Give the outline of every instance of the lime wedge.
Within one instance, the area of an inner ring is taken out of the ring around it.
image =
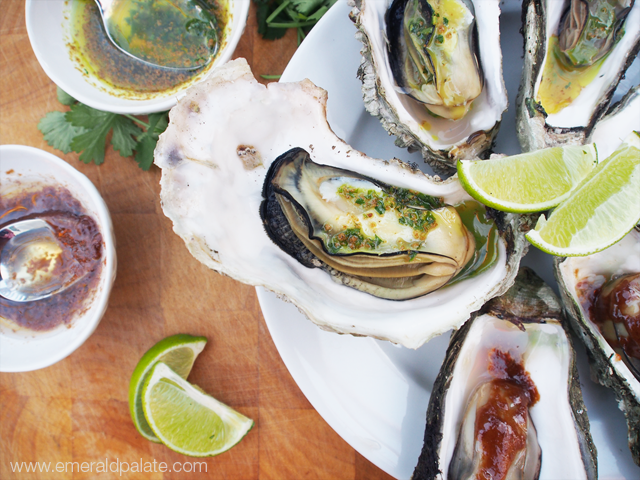
[[[581,182],[568,199],[552,212],[548,220],[541,214],[535,228],[527,233],[526,237],[533,245],[550,254],[561,256],[577,256],[588,255],[602,250],[617,242],[637,224],[640,219],[640,134],[634,131],[614,153],[598,166]]]
[[[206,337],[196,337],[185,334],[178,334],[163,339],[146,352],[139,361],[132,375],[129,390],[129,400],[130,412],[135,426],[142,436],[154,442],[160,442],[148,424],[144,416],[141,400],[142,387],[152,368],[158,362],[163,362],[171,367],[177,374],[186,379],[198,354],[202,351],[207,341]]]
[[[572,191],[597,163],[597,152],[594,144],[589,145],[554,147],[502,158],[475,161],[465,160],[459,161],[457,167],[459,178],[464,188],[472,197],[486,205],[501,211],[523,213],[544,211],[559,204],[568,197]]]
[[[149,424],[158,438],[169,448],[179,453],[195,457],[212,456],[222,453],[234,446],[244,437],[253,426],[255,422],[203,392],[199,387],[192,385],[163,363],[158,363],[153,368],[143,388],[142,403],[145,415]]]

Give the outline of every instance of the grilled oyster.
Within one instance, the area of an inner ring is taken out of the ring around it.
[[[264,286],[290,301],[322,328],[341,333],[372,336],[416,348],[434,336],[460,325],[488,299],[505,291],[512,282],[526,245],[521,230],[522,217],[487,210],[486,215],[470,209],[470,225],[495,222],[498,237],[495,262],[481,273],[463,278],[422,296],[402,301],[389,301],[349,287],[350,278],[331,269],[312,268],[274,243],[266,232],[260,212],[263,200],[263,187],[269,168],[276,158],[296,147],[304,148],[313,162],[333,168],[354,172],[378,182],[439,199],[445,205],[456,206],[471,200],[455,177],[441,182],[398,160],[385,161],[373,159],[351,148],[331,131],[326,119],[326,92],[307,81],[263,86],[254,79],[245,61],[240,58],[220,68],[205,82],[191,88],[172,110],[170,125],[160,139],[155,152],[155,163],[162,168],[161,195],[163,211],[174,222],[174,229],[184,240],[193,256],[211,268],[248,284]],[[386,257],[404,257],[405,262],[411,263],[411,253]],[[292,232],[283,231],[282,240]]]
[[[279,246],[309,268],[324,268],[347,285],[381,298],[403,300],[418,297],[442,287],[467,266],[474,255],[480,257],[468,274],[477,274],[490,267],[495,260],[496,246],[495,224],[487,222],[484,236],[478,231],[474,232],[483,243],[476,248],[475,236],[466,227],[456,208],[444,204],[440,198],[403,188],[395,187],[347,170],[314,163],[306,150],[295,148],[277,158],[266,175],[261,214],[267,234]]]
[[[632,0],[526,0],[523,4],[523,28],[525,39],[525,63],[517,104],[517,129],[521,146],[526,151],[566,144],[584,144],[597,123],[606,112],[617,85],[640,49],[640,3]]]
[[[366,109],[373,115],[379,117],[385,129],[396,137],[397,146],[421,150],[424,159],[438,171],[452,172],[458,159],[476,158],[487,153],[496,134],[502,114],[507,107],[506,91],[502,77],[502,58],[499,39],[499,1],[443,0],[396,0],[392,1],[356,0],[350,16],[359,30],[356,36],[363,44],[362,54],[363,58],[358,74],[363,83],[362,90]]]
[[[638,315],[640,296],[637,277],[640,272],[640,228],[636,227],[619,242],[601,252],[585,257],[570,257],[555,260],[555,273],[563,299],[564,306],[573,328],[586,345],[591,367],[592,378],[601,384],[612,389],[627,421],[629,446],[635,463],[640,465],[640,346],[639,338],[640,322]],[[611,298],[612,293],[619,298]]]
[[[541,478],[597,479],[597,455],[589,430],[589,422],[583,401],[571,340],[564,330],[560,303],[549,286],[527,268],[521,268],[513,287],[503,296],[492,300],[459,330],[452,335],[445,359],[434,385],[428,409],[424,445],[412,479],[520,478],[530,480]]]

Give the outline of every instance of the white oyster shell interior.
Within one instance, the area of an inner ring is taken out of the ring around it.
[[[540,478],[587,479],[580,449],[580,445],[569,400],[570,368],[573,352],[563,328],[557,321],[548,318],[547,323],[525,324],[526,332],[521,331],[518,327],[504,320],[485,314],[475,319],[465,338],[451,376],[451,382],[443,406],[444,415],[443,438],[439,455],[441,459],[442,478],[448,478],[448,470],[468,402],[475,389],[483,382],[492,378],[488,372],[488,353],[493,347],[509,352],[516,361],[523,361],[526,370],[535,384],[540,396],[539,400],[529,411],[537,432],[538,441],[542,451]]]
[[[427,113],[423,105],[400,92],[393,78],[387,54],[387,47],[385,14],[392,0],[362,0],[360,21],[368,37],[375,70],[378,78],[380,91],[387,101],[397,112],[399,122],[407,127],[423,143],[435,150],[448,150],[452,147],[465,141],[469,135],[479,131],[490,131],[501,118],[503,112],[507,107],[507,94],[502,75],[502,53],[500,45],[499,24],[500,9],[498,0],[474,0],[480,54],[485,83],[482,93],[473,102],[471,109],[462,119],[455,121],[435,117]]]
[[[514,278],[507,264],[506,245],[499,241],[499,259],[490,269],[474,278],[446,287],[419,298],[405,301],[391,301],[378,298],[334,282],[324,270],[306,268],[274,244],[266,235],[259,213],[264,178],[270,162],[293,147],[306,148],[315,162],[352,170],[397,186],[414,189],[431,195],[444,197],[445,202],[455,204],[469,198],[455,176],[442,182],[395,160],[385,161],[372,159],[352,149],[332,132],[326,120],[326,92],[307,80],[294,83],[272,83],[265,87],[256,81],[243,58],[221,67],[205,82],[191,88],[171,111],[169,127],[159,140],[155,153],[155,163],[162,168],[161,199],[164,212],[173,222],[175,232],[181,236],[192,254],[210,268],[248,284],[266,287],[290,301],[320,327],[337,332],[370,336],[417,348],[434,336],[459,326],[488,299],[503,292]],[[239,148],[253,160],[253,166],[237,153]]]
[[[550,114],[546,117],[546,123],[551,126],[568,128],[583,127],[588,125],[598,104],[602,102],[602,97],[609,89],[626,62],[629,53],[640,36],[640,2],[636,1],[625,22],[624,29],[624,34],[602,65],[596,78],[580,92],[579,96],[568,106],[556,113]],[[546,19],[546,29],[545,33],[547,44],[552,35],[556,34],[562,15],[568,4],[567,0],[543,0],[543,8]],[[536,98],[544,70],[545,63],[550,52],[550,48],[545,48],[545,53],[534,89],[534,98]]]

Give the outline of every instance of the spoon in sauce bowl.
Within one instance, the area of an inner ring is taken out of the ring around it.
[[[14,222],[0,229],[0,296],[15,302],[29,302],[47,298],[68,288],[88,273],[57,239],[51,226],[43,219],[32,219]]]
[[[99,8],[107,35],[114,45],[126,54],[145,63],[174,70],[193,70],[208,65],[217,52],[218,44],[217,20],[214,14],[198,0],[95,0]]]

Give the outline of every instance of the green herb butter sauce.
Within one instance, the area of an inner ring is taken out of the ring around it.
[[[135,100],[144,100],[171,94],[179,89],[204,77],[213,65],[214,61],[199,69],[183,72],[148,65],[129,56],[119,50],[108,38],[97,6],[93,0],[71,0],[69,24],[69,40],[67,44],[72,59],[78,68],[92,84],[114,96]],[[218,32],[218,53],[222,50],[226,43],[225,33],[231,20],[227,2],[223,0],[202,0],[216,20]],[[167,42],[172,40],[171,34],[158,34],[157,42]],[[143,27],[145,18],[135,18]]]

